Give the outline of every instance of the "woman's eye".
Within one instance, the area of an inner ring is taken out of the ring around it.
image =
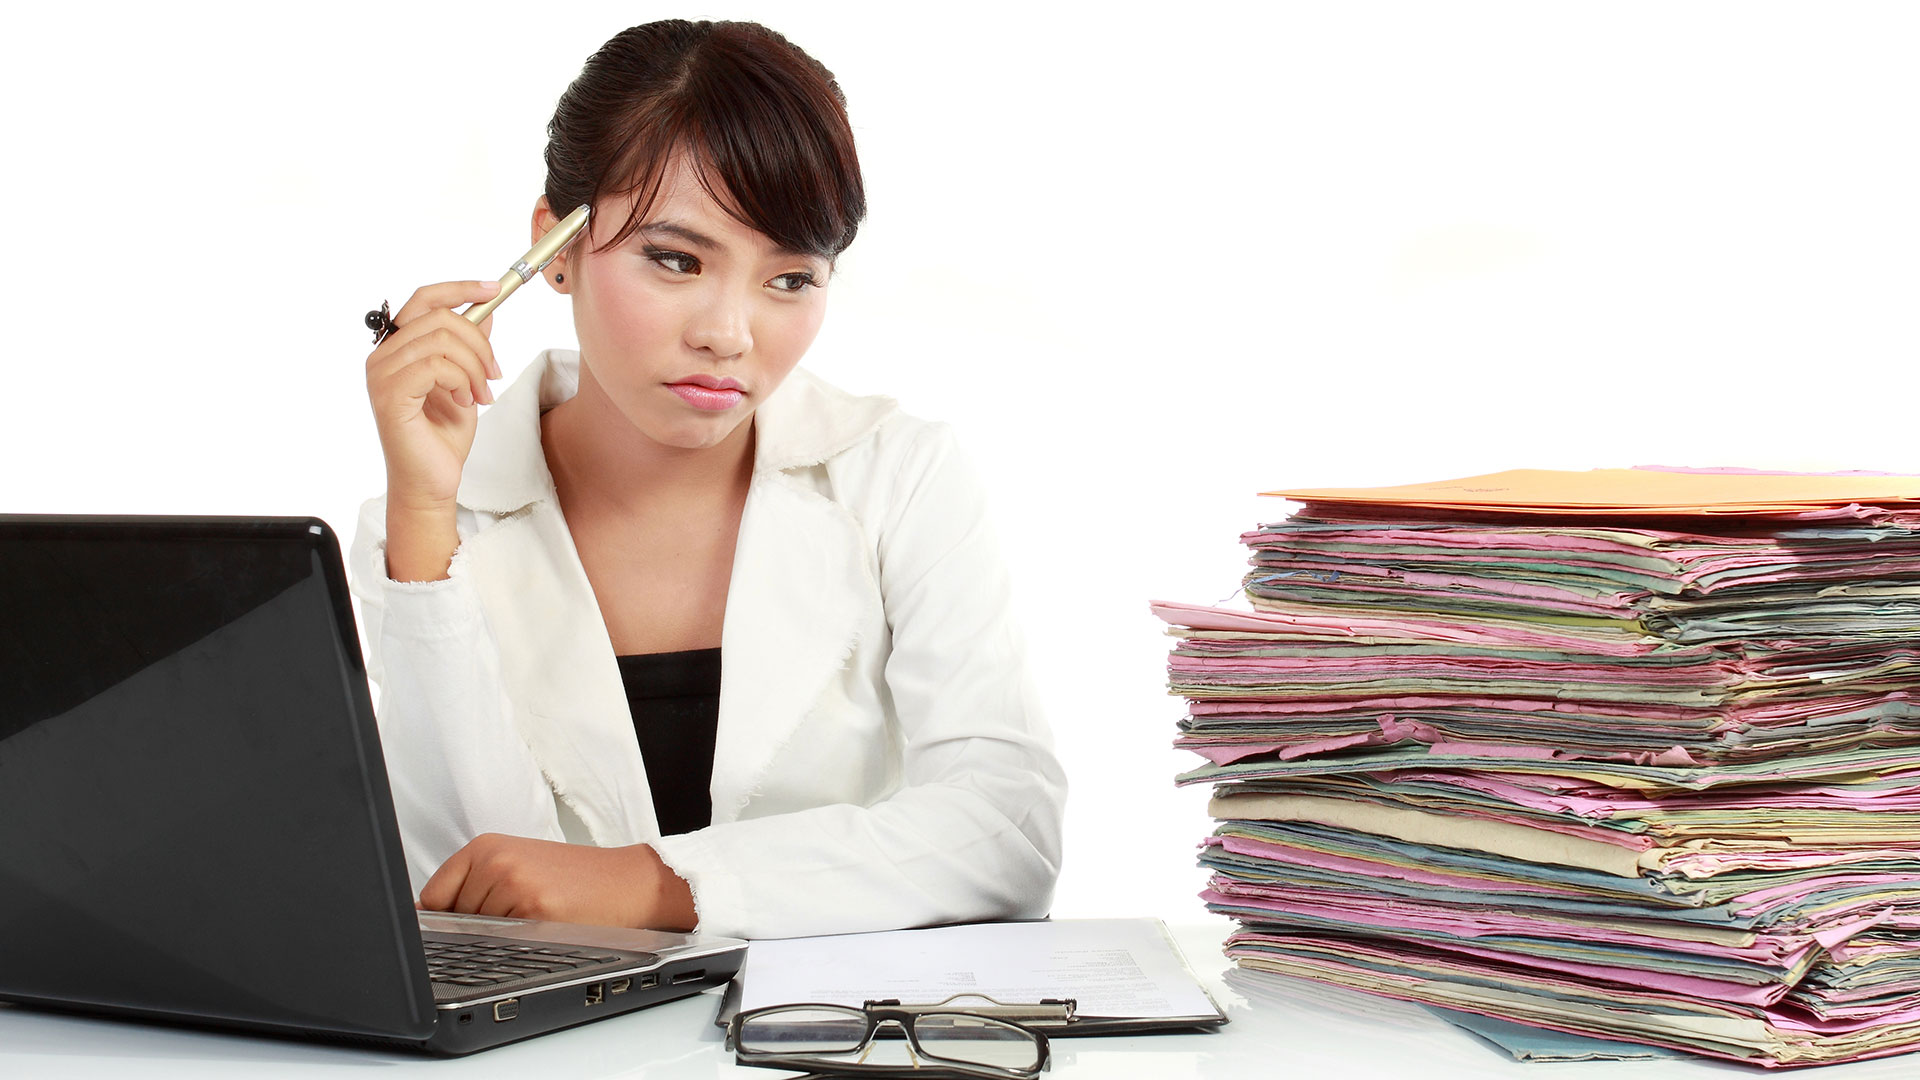
[[[811,287],[817,286],[818,282],[812,273],[803,271],[781,274],[772,279],[770,283],[776,290],[797,293]]]
[[[697,274],[701,270],[698,259],[686,253],[660,249],[648,249],[645,253],[648,258],[668,270],[680,274]]]

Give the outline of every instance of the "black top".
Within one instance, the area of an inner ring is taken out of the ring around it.
[[[721,649],[717,648],[617,657],[662,836],[673,835],[706,827],[712,820],[710,788],[717,727],[721,674]]]

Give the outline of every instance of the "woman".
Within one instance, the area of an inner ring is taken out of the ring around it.
[[[388,763],[412,873],[424,908],[762,936],[826,933],[1044,913],[1058,869],[1064,780],[1031,697],[979,489],[946,428],[902,415],[888,398],[850,396],[795,368],[822,323],[828,277],[865,211],[844,99],[828,71],[778,35],[752,24],[663,22],[632,28],[603,45],[560,101],[549,129],[547,190],[533,212],[536,237],[578,203],[594,207],[590,227],[544,274],[572,302],[580,353],[546,352],[478,419],[498,370],[485,335],[453,310],[493,295],[491,283],[450,282],[416,291],[367,362],[368,387],[388,467],[387,495],[365,507],[353,557]]]

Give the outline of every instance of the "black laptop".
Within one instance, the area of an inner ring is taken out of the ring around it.
[[[693,993],[729,979],[744,959],[745,942],[726,938],[415,912],[337,542],[319,520],[0,516],[0,1001],[462,1054]]]

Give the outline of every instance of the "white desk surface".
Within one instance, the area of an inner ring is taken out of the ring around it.
[[[1771,1071],[1702,1059],[1523,1064],[1415,1006],[1304,982],[1263,978],[1257,994],[1239,994],[1221,980],[1228,965],[1218,948],[1229,924],[1223,920],[1171,926],[1193,969],[1231,1019],[1218,1033],[1053,1039],[1053,1076],[1062,1080],[1215,1080],[1221,1078],[1511,1078],[1518,1080],[1654,1080],[1771,1075]],[[650,1080],[777,1080],[793,1073],[735,1066],[712,1022],[718,1001],[710,993],[457,1059],[445,1060],[380,1051],[60,1015],[0,1005],[0,1078],[185,1078],[345,1076],[356,1072],[394,1078],[429,1075],[441,1078],[644,1077]],[[1920,1054],[1819,1069],[1818,1080],[1891,1080],[1916,1076]]]

